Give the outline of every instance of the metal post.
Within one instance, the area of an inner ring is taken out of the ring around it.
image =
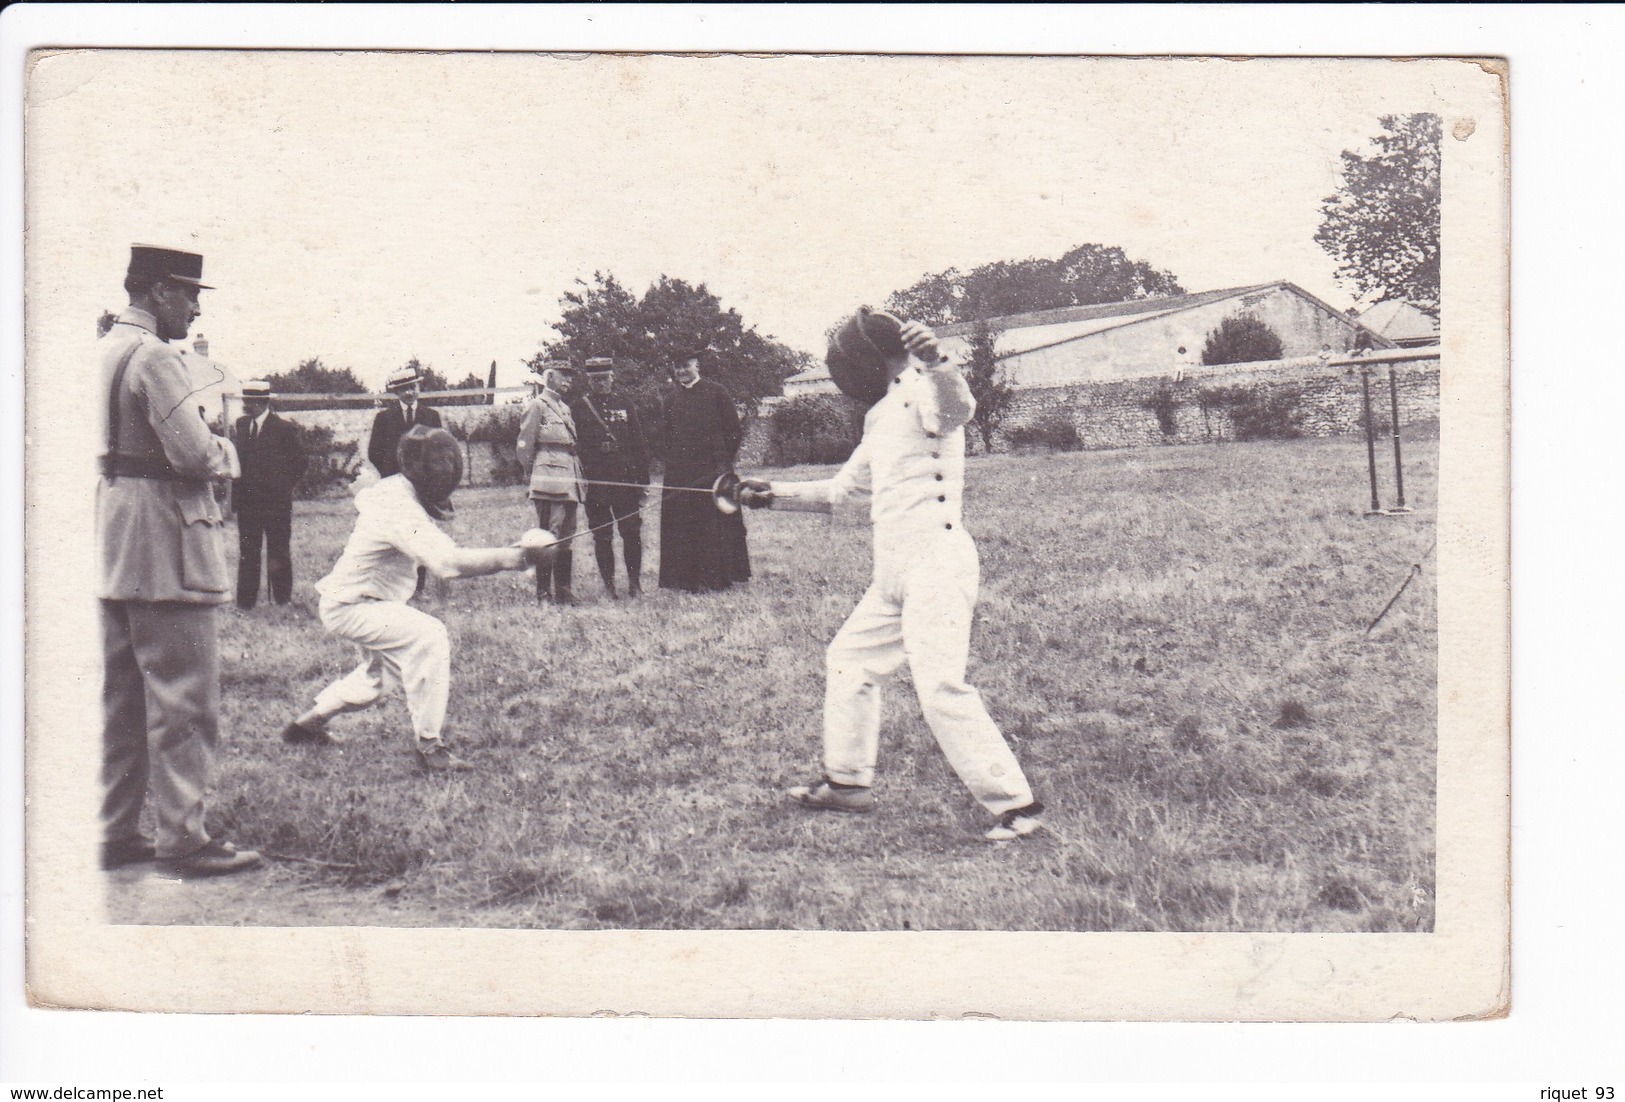
[[[1371,371],[1363,368],[1361,373],[1362,383],[1365,430],[1368,453],[1368,463],[1371,497],[1371,505],[1364,515],[1369,516],[1386,515],[1381,508],[1378,496],[1374,440],[1375,435],[1370,390]]]
[[[1389,382],[1392,422],[1391,426],[1396,480],[1397,505],[1388,511],[1392,514],[1403,514],[1413,512],[1406,505],[1403,481],[1400,433],[1400,419],[1395,368],[1389,367]]]

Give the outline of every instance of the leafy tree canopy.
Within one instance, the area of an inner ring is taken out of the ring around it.
[[[1227,317],[1207,335],[1202,356],[1203,365],[1217,365],[1237,363],[1249,363],[1280,359],[1284,347],[1278,335],[1264,321],[1249,315]]]
[[[926,276],[907,289],[894,293],[885,301],[887,309],[902,316],[936,326],[1069,306],[1114,302],[1185,293],[1173,273],[1127,257],[1120,247],[1083,243],[1054,260],[1034,258],[988,263],[965,274],[953,268]]]
[[[616,385],[641,405],[651,404],[669,378],[670,368],[681,359],[703,350],[703,375],[720,383],[740,402],[782,393],[783,380],[813,365],[813,357],[790,348],[746,325],[737,311],[726,307],[706,287],[663,275],[638,298],[609,273],[595,272],[591,283],[582,280],[562,296],[563,316],[553,327],[559,335],[526,362],[534,369],[546,360],[567,360],[579,368],[591,357],[610,356],[616,360]]]
[[[265,378],[270,384],[274,393],[283,394],[315,393],[324,394],[365,394],[369,391],[354,375],[350,368],[331,368],[324,365],[319,357],[302,361],[294,371],[269,375]]]
[[[1406,300],[1435,318],[1439,311],[1441,119],[1433,113],[1381,117],[1383,132],[1370,140],[1376,150],[1368,155],[1343,151],[1339,192],[1323,200],[1321,225],[1314,239],[1338,263],[1337,278],[1352,285],[1369,304],[1390,299]]]

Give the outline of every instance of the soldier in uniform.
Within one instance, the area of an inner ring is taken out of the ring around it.
[[[619,529],[628,581],[628,596],[641,595],[641,509],[649,480],[649,451],[636,409],[614,391],[614,359],[599,356],[586,361],[588,391],[571,406],[579,441],[580,458],[587,485],[585,507],[588,524],[593,534],[595,558],[606,590],[612,600],[618,597],[615,581],[614,531]]]
[[[562,543],[550,569],[536,571],[536,592],[538,603],[550,600],[559,605],[573,605],[572,580],[572,538],[576,530],[577,506],[583,497],[582,474],[575,422],[568,402],[571,386],[571,372],[566,364],[550,363],[541,369],[542,391],[526,405],[516,443],[516,458],[523,468],[530,470],[529,497],[535,507],[538,525],[554,533]]]
[[[242,385],[244,415],[236,420],[233,433],[241,466],[241,477],[234,485],[233,500],[237,515],[239,550],[236,602],[239,608],[250,609],[256,604],[259,590],[262,542],[266,551],[266,571],[269,594],[277,604],[288,604],[292,598],[291,527],[293,493],[304,471],[305,459],[298,427],[270,410],[272,395],[269,383],[262,380],[249,380]]]
[[[211,481],[239,474],[235,449],[200,418],[190,373],[170,341],[182,340],[200,311],[202,257],[192,252],[133,245],[125,285],[131,301],[105,337],[100,388],[106,445],[95,511],[104,672],[102,867],[109,869],[157,858],[166,872],[185,877],[234,873],[260,864],[260,856],[210,834],[205,824],[205,793],[213,775],[219,734],[220,668],[215,607],[230,600],[222,518]],[[141,831],[141,811],[149,793],[153,803],[155,838]]]

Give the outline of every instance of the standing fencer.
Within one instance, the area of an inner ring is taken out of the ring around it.
[[[811,809],[868,813],[877,803],[871,789],[878,752],[882,680],[907,661],[925,718],[952,767],[979,802],[999,819],[984,835],[992,841],[1009,841],[1039,829],[1041,810],[1016,758],[988,714],[979,693],[964,680],[980,569],[976,548],[961,519],[966,425],[976,405],[958,369],[942,357],[930,328],[865,310],[847,320],[833,335],[826,359],[834,382],[847,395],[869,406],[860,445],[833,479],[817,482],[743,481],[738,497],[746,506],[824,512],[868,493],[874,532],[874,571],[871,585],[827,649],[823,739],[825,775],[822,781],[789,789],[790,798]]]
[[[334,571],[316,584],[321,622],[330,633],[355,644],[363,651],[360,666],[319,693],[313,706],[284,729],[282,739],[295,744],[329,745],[338,742],[325,727],[336,714],[363,709],[380,699],[387,674],[402,683],[411,717],[417,761],[428,771],[464,771],[473,767],[447,748],[441,736],[449,700],[450,642],[443,622],[407,604],[414,591],[416,570],[422,566],[441,578],[469,577],[534,566],[545,569],[551,556],[515,547],[461,548],[433,522],[451,516],[450,492],[462,481],[462,448],[448,431],[418,426],[405,433],[398,444],[399,473],[357,491],[355,502],[359,517]]]

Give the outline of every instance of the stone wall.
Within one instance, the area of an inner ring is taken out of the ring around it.
[[[1017,390],[995,440],[1001,447],[1009,447],[1011,433],[1056,419],[1072,424],[1085,448],[1097,449],[1212,442],[1236,439],[1237,433],[1226,399],[1245,395],[1270,396],[1287,403],[1295,393],[1296,423],[1304,436],[1327,436],[1363,432],[1362,377],[1370,370],[1373,422],[1383,432],[1390,422],[1389,368],[1393,369],[1398,388],[1401,425],[1439,418],[1439,352],[1432,350],[1380,353],[1358,359],[1308,359],[1195,370],[1178,379],[1169,375],[1087,384]]]
[[[1189,370],[1178,378],[1172,374],[1060,386],[1017,389],[996,438],[996,450],[1010,450],[1012,433],[1057,420],[1071,425],[1086,449],[1100,449],[1214,442],[1236,439],[1236,429],[1225,399],[1242,391],[1284,399],[1296,393],[1296,421],[1303,436],[1328,436],[1363,432],[1362,376],[1370,370],[1373,421],[1379,431],[1386,431],[1391,420],[1388,372],[1392,367],[1398,386],[1401,425],[1438,420],[1440,408],[1438,348],[1376,352],[1363,357],[1322,360],[1317,357]],[[770,437],[770,406],[750,427],[738,461],[741,470],[761,465]],[[1165,432],[1160,407],[1172,432]]]

